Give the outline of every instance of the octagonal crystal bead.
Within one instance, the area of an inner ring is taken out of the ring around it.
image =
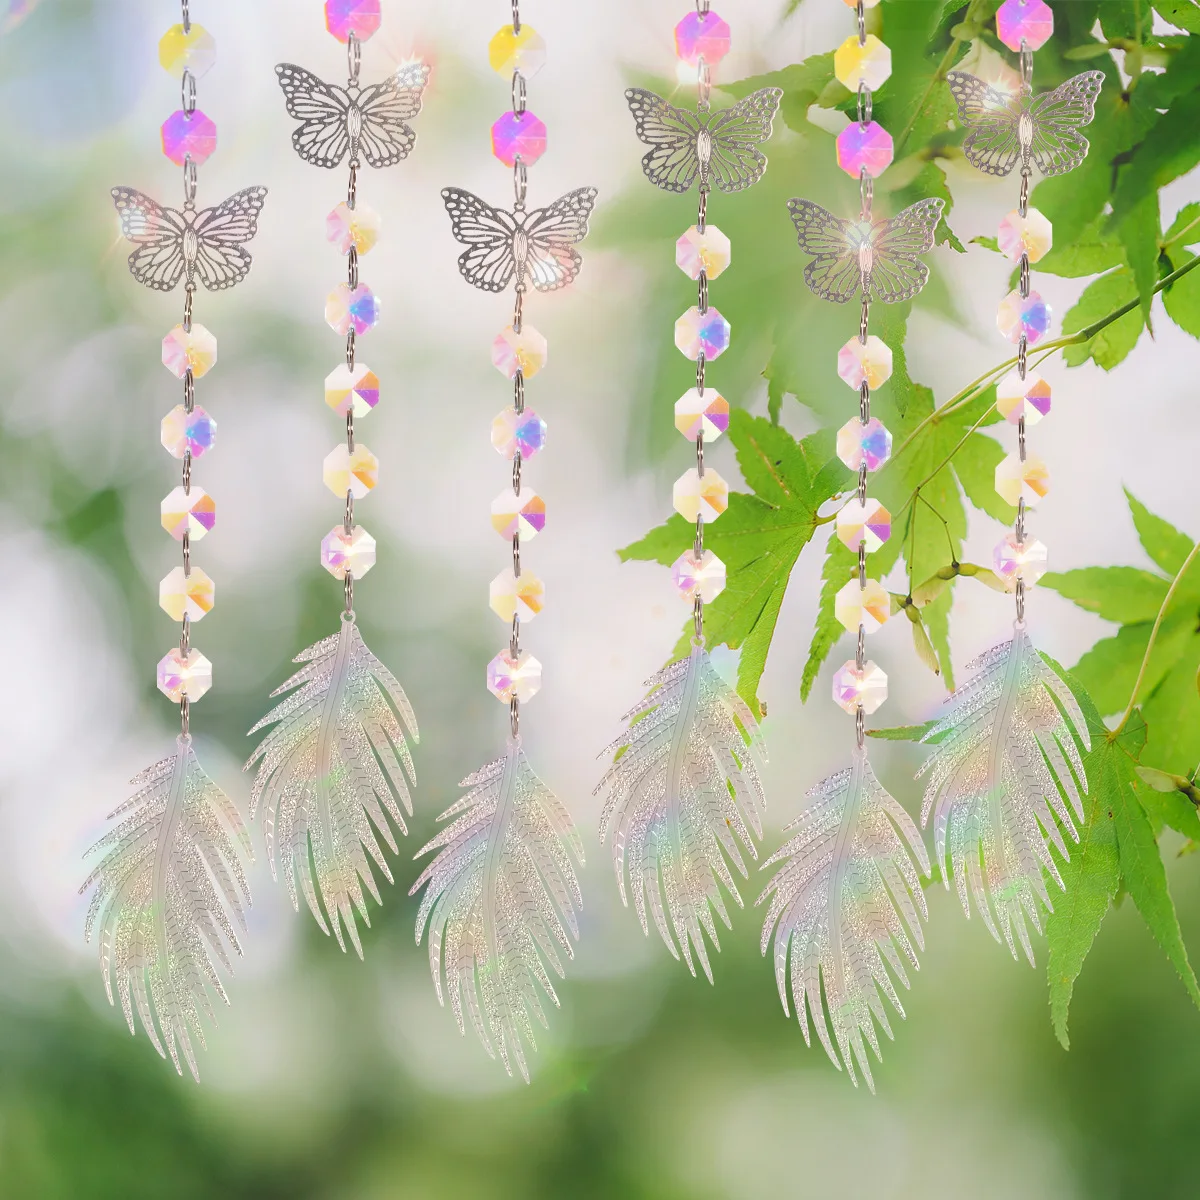
[[[705,444],[715,442],[729,427],[730,404],[714,388],[706,388],[702,396],[697,388],[690,389],[675,405],[675,424],[680,433],[692,443],[701,437]]]
[[[839,134],[836,140],[836,156],[839,167],[857,180],[863,171],[871,178],[877,178],[892,163],[894,155],[894,144],[891,135],[874,120],[862,126],[858,121],[852,121]]]
[[[215,439],[216,423],[202,407],[197,406],[189,413],[185,405],[179,404],[163,418],[160,428],[160,439],[163,446],[174,458],[183,459],[189,452],[195,460],[211,449]]]
[[[518,535],[523,543],[530,540],[543,530],[546,520],[545,504],[542,498],[530,488],[523,486],[519,493],[514,493],[510,487],[496,497],[491,506],[491,518],[493,527],[501,537],[509,540]]]
[[[182,24],[177,24],[168,29],[159,42],[159,57],[161,66],[176,78],[182,78],[185,68],[193,77],[200,78],[212,68],[216,59],[216,47],[214,38],[201,26],[193,22],[186,33]]]
[[[333,449],[323,461],[323,481],[334,495],[344,498],[349,492],[355,500],[364,498],[376,485],[378,480],[378,459],[364,444],[357,443],[352,453],[344,442]]]
[[[353,369],[342,363],[327,376],[325,382],[325,403],[339,415],[344,416],[352,413],[355,418],[360,418],[370,413],[379,401],[379,380],[373,371],[365,364],[357,363]]]
[[[193,623],[198,622],[213,608],[215,600],[215,586],[211,578],[201,568],[193,567],[189,575],[182,566],[177,566],[160,581],[159,592],[159,604],[161,609],[175,621],[180,622],[186,617]]]
[[[514,167],[518,159],[526,166],[531,166],[538,161],[547,148],[547,127],[531,110],[520,114],[512,111],[503,114],[493,125],[491,131],[493,155],[506,166]]]
[[[675,326],[675,345],[689,359],[696,360],[703,354],[707,361],[712,361],[721,355],[729,345],[731,326],[716,308],[710,307],[702,314],[697,306],[693,306],[678,319]]]
[[[888,695],[887,676],[873,661],[866,661],[861,671],[854,660],[848,660],[834,673],[832,691],[834,700],[844,711],[853,714],[860,705],[866,715],[874,714],[885,701]]]
[[[678,238],[676,245],[676,261],[679,268],[693,280],[698,280],[703,270],[709,280],[716,279],[731,263],[731,244],[729,238],[716,226],[707,223],[703,233],[695,224]]]
[[[994,548],[993,559],[996,573],[1010,591],[1015,590],[1018,580],[1031,588],[1037,583],[1048,568],[1048,550],[1040,540],[1026,537],[1022,542],[1018,540],[1016,534],[1011,532]]]
[[[533,409],[525,408],[519,414],[515,407],[511,406],[497,415],[492,422],[491,439],[493,447],[504,457],[512,461],[519,452],[523,460],[531,459],[544,448],[547,424]]]
[[[375,565],[377,555],[375,539],[362,526],[354,525],[348,535],[343,525],[337,525],[321,540],[320,557],[321,565],[337,579],[343,580],[349,575],[355,580],[360,579]]]
[[[713,601],[725,590],[727,579],[726,565],[712,551],[706,550],[698,559],[693,548],[689,549],[672,564],[672,582],[682,598],[691,601],[698,595],[705,604]]]
[[[869,34],[861,46],[857,36],[848,37],[836,50],[834,60],[835,77],[846,87],[855,93],[863,84],[872,91],[878,90],[891,75],[891,50],[873,34]]]
[[[381,0],[326,0],[325,11],[327,30],[338,40],[344,43],[348,42],[351,32],[360,42],[369,39],[381,25]]]
[[[864,425],[858,417],[854,417],[837,432],[837,453],[840,460],[853,471],[858,471],[864,463],[870,471],[876,470],[890,457],[892,446],[892,435],[878,419],[873,417]]]
[[[847,341],[838,352],[838,374],[849,386],[858,389],[865,380],[871,390],[879,388],[891,377],[893,369],[893,352],[881,338],[871,334],[863,344],[857,336]]]
[[[1023,218],[1017,210],[1010,211],[998,226],[998,247],[1005,256],[1016,263],[1025,254],[1030,264],[1037,263],[1053,246],[1053,230],[1051,222],[1038,210],[1031,207]]]
[[[849,501],[837,514],[836,529],[839,539],[852,551],[857,552],[861,544],[870,552],[876,551],[889,539],[891,532],[891,519],[889,511],[876,500],[869,498],[862,504],[856,499]]]
[[[163,153],[174,165],[183,166],[189,158],[196,166],[202,165],[217,148],[217,129],[215,124],[201,109],[197,109],[189,116],[182,110],[178,110],[170,115],[161,127],[161,140]]]
[[[848,631],[855,632],[861,627],[869,634],[878,631],[888,619],[891,613],[891,597],[879,581],[868,579],[863,586],[857,578],[847,583],[835,596],[835,617]]]
[[[690,522],[695,522],[702,515],[706,524],[715,521],[728,507],[729,488],[725,480],[714,469],[706,468],[702,477],[695,467],[684,473],[673,485],[673,504],[676,512]]]
[[[522,21],[519,33],[515,33],[511,25],[504,26],[491,39],[488,49],[490,66],[504,79],[509,80],[517,71],[527,80],[533,77],[545,64],[547,53],[545,40],[534,28]]]
[[[176,646],[159,661],[157,668],[157,682],[159,690],[171,700],[177,703],[185,699],[193,703],[203,697],[212,686],[212,663],[195,648],[190,648],[185,656]]]
[[[680,61],[692,66],[698,66],[701,59],[710,66],[715,66],[730,51],[731,37],[729,25],[713,11],[701,14],[697,12],[687,14],[675,27],[676,54]]]
[[[341,283],[327,297],[325,308],[325,320],[334,331],[345,337],[352,327],[358,337],[373,329],[379,320],[381,303],[368,286],[361,283],[353,289],[346,283]]]
[[[1012,290],[1000,304],[997,315],[997,325],[1003,336],[1013,344],[1018,344],[1024,335],[1030,348],[1035,345],[1048,333],[1051,322],[1051,311],[1038,292],[1031,291],[1029,296],[1022,298],[1018,290]]]
[[[533,620],[544,608],[545,592],[543,581],[536,575],[524,569],[518,577],[510,568],[499,573],[489,584],[489,606],[501,620],[511,624],[515,616],[523,623]]]
[[[202,325],[193,321],[190,331],[181,324],[175,326],[162,341],[162,363],[178,378],[182,379],[190,367],[194,380],[203,377],[217,362],[217,339]]]
[[[176,487],[160,504],[161,526],[177,541],[182,541],[186,533],[193,543],[204,537],[215,525],[215,501],[203,488],[193,485],[188,492],[183,486]]]
[[[995,490],[1008,504],[1016,506],[1020,500],[1024,500],[1026,507],[1033,507],[1048,494],[1050,486],[1049,471],[1043,459],[1030,454],[1023,462],[1017,453],[1005,457],[995,468]]]
[[[377,211],[360,201],[352,208],[344,201],[336,205],[326,218],[326,239],[346,255],[353,247],[360,256],[366,254],[376,245],[383,220]]]
[[[546,340],[533,326],[523,322],[521,331],[517,332],[512,325],[507,326],[492,342],[492,361],[494,366],[509,379],[514,379],[519,369],[526,380],[536,375],[546,364],[548,356],[548,345]]]
[[[1031,427],[1051,410],[1051,385],[1038,374],[1031,371],[1023,380],[1018,370],[1012,370],[997,386],[997,409],[1010,424],[1018,424],[1023,417],[1026,425]]]
[[[490,692],[501,702],[510,703],[514,698],[523,703],[531,699],[541,688],[542,664],[527,651],[522,651],[515,658],[507,648],[496,656],[487,666],[487,685]]]
[[[996,14],[996,25],[998,38],[1013,52],[1021,52],[1023,41],[1031,51],[1036,51],[1052,36],[1054,25],[1053,10],[1042,0],[1004,0]]]

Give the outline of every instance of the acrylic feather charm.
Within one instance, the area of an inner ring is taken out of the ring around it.
[[[626,873],[643,932],[649,933],[648,913],[672,955],[683,958],[694,976],[696,958],[711,983],[712,973],[703,931],[720,950],[713,912],[731,928],[721,889],[722,884],[740,908],[742,901],[728,864],[748,878],[742,851],[756,859],[755,838],[761,839],[765,796],[759,773],[767,758],[759,729],[749,708],[716,672],[704,647],[696,644],[687,657],[664,668],[648,682],[649,694],[626,715],[630,727],[601,753],[617,756],[595,791],[608,793],[600,824],[601,842],[612,836],[613,863],[623,903],[628,904]]]
[[[465,779],[460,786],[470,790],[438,818],[452,821],[416,855],[439,851],[414,884],[410,896],[426,886],[415,926],[418,946],[428,923],[430,968],[440,1004],[448,998],[462,1033],[466,1030],[465,1010],[484,1048],[493,1059],[497,1052],[510,1076],[513,1062],[529,1082],[524,1043],[536,1050],[532,1018],[548,1028],[541,994],[560,1005],[546,966],[563,978],[562,955],[573,959],[572,938],[579,939],[577,912],[583,903],[572,859],[583,866],[584,849],[567,811],[532,770],[518,741],[510,741],[506,754]]]
[[[241,858],[254,859],[247,832],[233,804],[202,770],[188,737],[180,736],[175,754],[157,762],[130,781],[136,793],[109,816],[121,822],[86,853],[104,852],[102,860],[80,888],[81,896],[94,887],[84,931],[87,941],[98,930],[101,967],[109,1002],[114,1003],[113,982],[131,1033],[135,1032],[134,1010],[154,1046],[182,1074],[181,1053],[195,1079],[199,1079],[192,1037],[204,1048],[201,1014],[216,1021],[208,989],[229,1004],[215,964],[233,972],[227,946],[240,957],[243,951],[233,923],[246,932],[245,912],[252,902]]]
[[[809,1016],[830,1059],[840,1068],[843,1060],[851,1080],[857,1087],[856,1062],[871,1091],[875,1090],[866,1045],[881,1059],[875,1023],[892,1038],[884,997],[903,1020],[904,1012],[887,967],[907,989],[906,963],[919,970],[917,950],[924,950],[922,922],[929,916],[919,877],[930,875],[929,859],[917,827],[899,803],[879,783],[862,748],[856,750],[852,766],[826,779],[808,793],[813,803],[785,829],[796,834],[762,866],[780,866],[757,903],[769,902],[760,945],[765,956],[774,936],[774,974],[785,1013],[789,1012],[789,979],[796,1014],[807,1044],[811,1045]]]
[[[935,747],[917,777],[928,776],[921,824],[934,817],[935,859],[946,872],[947,888],[952,875],[965,913],[970,916],[970,898],[997,942],[1002,936],[1016,958],[1018,940],[1031,966],[1035,962],[1025,918],[1041,933],[1040,905],[1053,909],[1045,877],[1065,888],[1049,846],[1066,859],[1070,858],[1064,832],[1075,842],[1079,837],[1075,822],[1084,820],[1080,791],[1086,793],[1087,783],[1076,741],[1091,749],[1086,722],[1069,688],[1042,660],[1021,624],[1016,624],[1013,640],[1000,644],[967,666],[978,673],[948,699],[948,710],[922,739]]]
[[[332,931],[344,951],[343,927],[359,956],[363,954],[354,911],[369,926],[364,886],[378,904],[381,900],[368,856],[390,884],[393,879],[375,835],[380,834],[393,854],[399,850],[388,819],[405,835],[405,813],[412,815],[411,787],[416,779],[407,739],[418,740],[416,720],[405,693],[394,676],[367,647],[351,615],[346,614],[339,632],[302,652],[294,661],[304,666],[271,695],[292,692],[250,730],[250,734],[273,725],[249,759],[245,769],[257,768],[251,799],[251,819],[263,805],[263,824],[273,878],[277,878],[280,865],[294,907],[299,911],[297,880],[312,914],[324,932]]]

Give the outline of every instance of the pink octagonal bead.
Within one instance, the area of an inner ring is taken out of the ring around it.
[[[502,115],[493,125],[491,131],[493,152],[496,158],[509,167],[514,166],[518,158],[525,166],[531,166],[542,156],[547,146],[547,129],[544,123],[530,111],[520,114],[511,111]]]
[[[1005,0],[996,13],[996,26],[999,39],[1012,51],[1020,52],[1023,41],[1032,52],[1038,49],[1052,36],[1054,25],[1053,11],[1043,0]]]
[[[878,122],[872,121],[864,126],[854,120],[839,133],[836,142],[837,161],[840,168],[856,179],[864,171],[869,178],[877,178],[893,162],[894,144],[891,136]]]
[[[729,52],[731,45],[730,26],[713,11],[704,14],[693,12],[684,17],[675,27],[676,56],[683,62],[697,67],[702,59],[710,67],[718,63]]]
[[[161,126],[162,149],[167,158],[177,166],[183,166],[189,158],[198,166],[203,164],[217,148],[217,131],[215,123],[197,108],[190,117],[182,110],[176,110]]]
[[[348,42],[351,32],[360,42],[369,39],[381,26],[381,0],[326,0],[325,10],[327,30],[342,43]]]

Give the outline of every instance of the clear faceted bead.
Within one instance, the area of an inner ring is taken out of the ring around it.
[[[835,596],[835,617],[848,631],[855,632],[861,625],[868,634],[878,631],[891,615],[891,597],[879,581],[868,579],[864,587],[857,578],[847,583]]]
[[[325,484],[335,495],[344,498],[348,491],[356,500],[364,498],[376,485],[378,480],[378,459],[364,444],[358,443],[352,453],[344,442],[333,449],[323,461],[323,479]]]
[[[520,493],[514,493],[510,487],[498,495],[491,505],[491,518],[493,527],[500,536],[509,540],[518,535],[523,543],[531,540],[544,528],[546,520],[545,504],[542,498],[529,487],[522,486]]]
[[[200,568],[193,566],[189,575],[182,566],[177,566],[160,581],[159,592],[159,604],[161,609],[175,621],[180,622],[186,617],[193,623],[199,621],[213,608],[215,601],[215,586],[213,580]]]
[[[195,460],[211,449],[214,442],[217,424],[202,407],[197,406],[189,413],[184,404],[179,404],[162,419],[160,430],[160,439],[163,446],[174,458],[183,459],[189,451]]]
[[[519,334],[510,324],[493,340],[492,353],[492,364],[510,380],[514,379],[519,368],[525,380],[532,378],[547,364],[548,346],[546,339],[530,324],[523,322]]]
[[[491,582],[489,589],[489,606],[501,620],[511,623],[515,615],[523,623],[533,620],[544,608],[545,592],[543,581],[531,572],[523,569],[519,578],[510,568],[499,573]]]
[[[838,373],[841,379],[857,390],[865,380],[871,390],[879,388],[891,377],[893,370],[893,352],[881,338],[871,334],[863,344],[856,336],[847,341],[838,352]]]
[[[547,127],[531,110],[520,114],[512,111],[503,114],[493,125],[491,131],[493,155],[506,166],[513,167],[518,159],[526,166],[531,166],[538,161],[547,148]]]
[[[501,28],[490,41],[488,49],[490,66],[506,80],[510,80],[514,72],[518,72],[528,80],[534,76],[545,64],[547,52],[545,40],[534,28],[522,21],[519,33],[514,33],[511,24]]]
[[[872,91],[877,91],[890,76],[892,68],[890,49],[873,34],[869,34],[861,46],[856,35],[847,38],[836,50],[834,60],[835,77],[852,92],[857,92],[863,83]]]
[[[377,211],[359,200],[353,209],[344,201],[336,205],[326,218],[326,238],[344,254],[348,254],[352,246],[360,256],[366,254],[376,245],[383,220]]]
[[[203,488],[193,485],[187,492],[182,485],[173,489],[160,505],[161,525],[176,541],[182,541],[185,534],[194,542],[204,537],[215,525],[215,501]]]
[[[730,26],[713,11],[702,14],[697,12],[687,14],[675,27],[676,54],[680,61],[692,66],[698,66],[701,59],[711,67],[716,65],[729,51],[731,44]]]
[[[707,223],[703,233],[695,224],[678,238],[676,245],[676,261],[679,268],[693,280],[698,280],[703,270],[709,280],[716,279],[731,263],[731,244],[729,239],[718,227]]]
[[[836,529],[839,539],[852,551],[857,552],[861,544],[869,552],[877,551],[891,536],[891,517],[887,509],[876,500],[868,498],[864,505],[855,498],[843,506],[836,517]]]
[[[1009,423],[1018,424],[1023,417],[1027,426],[1032,426],[1049,413],[1051,406],[1051,386],[1038,374],[1030,371],[1022,381],[1019,370],[1012,370],[997,386],[997,409]]]
[[[731,326],[716,308],[710,307],[702,315],[698,307],[693,306],[678,319],[675,326],[675,345],[688,359],[697,360],[702,353],[707,361],[712,361],[721,355],[729,345]]]
[[[176,646],[159,661],[157,668],[157,682],[159,690],[172,701],[177,703],[186,698],[190,702],[195,702],[204,696],[212,686],[212,663],[193,646],[185,656]]]
[[[162,37],[159,44],[159,57],[161,66],[175,78],[182,78],[185,68],[195,77],[200,78],[210,70],[216,61],[216,44],[211,34],[201,26],[192,22],[186,34],[182,24],[173,25]]]
[[[1048,568],[1048,552],[1046,546],[1037,539],[1027,537],[1022,541],[1018,541],[1016,534],[1011,532],[994,548],[993,559],[996,573],[1010,591],[1015,590],[1018,580],[1031,587],[1037,583]]]
[[[725,590],[727,578],[726,565],[712,551],[706,550],[701,557],[697,558],[693,549],[689,549],[672,564],[672,582],[682,598],[692,601],[698,594],[705,604],[713,601]]]
[[[675,405],[675,424],[680,433],[691,442],[695,442],[701,436],[705,444],[711,444],[728,430],[730,409],[729,403],[715,389],[706,387],[702,396],[697,388],[690,389]]]
[[[1004,0],[996,14],[996,26],[999,39],[1013,52],[1020,52],[1024,40],[1029,50],[1036,51],[1052,36],[1054,25],[1053,10],[1042,0]]]
[[[487,685],[490,692],[503,702],[508,703],[515,698],[522,703],[529,701],[541,688],[542,664],[527,651],[522,651],[515,657],[506,648],[487,665]]]
[[[858,471],[864,463],[870,471],[877,470],[891,455],[892,435],[878,419],[873,417],[864,425],[858,417],[854,417],[837,432],[837,453],[840,460],[853,471]]]
[[[337,579],[344,580],[349,573],[355,580],[362,578],[376,564],[376,541],[363,527],[354,524],[348,536],[343,525],[337,525],[321,540],[320,557],[321,565]]]
[[[861,704],[865,715],[873,714],[886,701],[888,692],[887,675],[873,661],[867,660],[860,672],[854,659],[843,664],[834,674],[832,691],[834,700],[844,711],[853,714]]]
[[[326,297],[325,318],[330,327],[344,337],[352,327],[358,337],[373,329],[379,320],[381,303],[368,286],[361,283],[352,290],[347,283],[341,283]]]
[[[857,180],[863,171],[871,178],[877,178],[892,163],[894,155],[894,143],[890,134],[874,120],[863,126],[853,119],[839,134],[836,141],[836,156],[839,167]]]
[[[1016,209],[1008,213],[998,227],[998,247],[1005,256],[1016,263],[1025,254],[1031,264],[1036,263],[1049,252],[1053,244],[1052,223],[1038,210],[1031,207],[1023,219]]]
[[[1049,332],[1051,321],[1050,309],[1037,291],[1031,291],[1028,297],[1022,298],[1018,290],[1012,290],[1001,303],[997,315],[997,325],[1003,336],[1013,344],[1018,344],[1023,334],[1030,348],[1035,345]]]
[[[196,108],[190,117],[182,110],[177,110],[168,117],[161,127],[161,140],[163,153],[174,165],[181,166],[190,158],[197,166],[202,165],[217,148],[217,129],[215,123],[201,110]]]
[[[182,379],[190,368],[195,379],[199,379],[217,363],[217,339],[202,325],[193,321],[190,331],[185,331],[182,324],[175,326],[162,341],[162,363],[178,378]]]
[[[519,414],[514,406],[510,406],[497,415],[493,420],[491,432],[491,441],[494,448],[507,459],[513,460],[519,451],[524,461],[532,458],[544,448],[547,424],[533,409],[525,408]]]
[[[381,0],[326,0],[325,10],[327,30],[337,39],[345,44],[352,32],[360,42],[369,39],[381,25]]]
[[[325,382],[325,403],[339,415],[346,416],[352,412],[355,418],[363,417],[372,411],[379,401],[379,380],[372,370],[360,362],[352,369],[343,363],[327,376]]]
[[[729,488],[725,480],[714,469],[706,468],[702,477],[696,468],[692,468],[679,477],[673,487],[673,503],[675,510],[689,522],[695,522],[698,516],[703,516],[705,523],[715,521],[728,507]]]
[[[1027,507],[1033,507],[1048,494],[1050,486],[1049,471],[1043,459],[1029,454],[1022,463],[1019,454],[1014,453],[1005,457],[995,468],[995,491],[1009,504],[1015,506],[1023,499]]]

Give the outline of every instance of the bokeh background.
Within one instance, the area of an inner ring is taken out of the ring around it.
[[[509,1079],[437,1004],[413,926],[414,853],[465,775],[502,746],[506,714],[483,688],[483,666],[506,638],[487,606],[487,583],[505,562],[486,515],[508,469],[488,445],[489,422],[508,396],[487,355],[509,303],[465,287],[438,191],[451,182],[508,203],[509,175],[490,157],[487,131],[509,90],[487,67],[486,42],[509,14],[502,0],[385,0],[385,27],[364,49],[365,80],[417,52],[435,66],[415,153],[398,169],[363,173],[360,195],[385,216],[384,239],[362,266],[385,311],[361,354],[382,377],[386,397],[359,432],[381,459],[381,483],[359,514],[380,542],[380,563],[357,591],[365,637],[403,680],[422,720],[416,819],[358,962],[291,910],[258,853],[248,948],[195,1084],[177,1076],[105,1001],[93,950],[82,942],[82,858],[137,770],[167,752],[176,716],[154,688],[154,665],[176,634],[155,603],[157,581],[178,559],[156,512],[177,471],[156,437],[179,386],[158,364],[158,341],[178,317],[180,298],[147,293],[128,276],[107,189],[124,182],[178,204],[179,174],[158,152],[157,126],[178,104],[177,84],[157,66],[156,40],[179,13],[167,0],[11,0],[0,48],[0,986],[0,1196],[26,1198],[266,1197],[392,1200],[624,1197],[664,1200],[818,1196],[986,1200],[1196,1196],[1193,1129],[1200,1102],[1200,1018],[1130,905],[1110,916],[1077,986],[1069,1055],[1050,1032],[1044,975],[1017,964],[940,889],[932,892],[928,950],[872,1095],[851,1086],[781,1013],[753,911],[738,913],[715,966],[716,987],[692,979],[621,907],[596,831],[598,752],[674,644],[684,616],[661,567],[619,564],[615,553],[668,514],[670,482],[685,463],[669,412],[691,371],[671,346],[671,321],[691,300],[668,241],[621,227],[619,196],[649,198],[622,92],[629,79],[669,73],[680,0],[527,0],[522,13],[549,41],[550,63],[531,83],[530,106],[550,125],[551,150],[531,173],[532,204],[587,183],[602,193],[579,284],[526,310],[551,344],[550,364],[529,390],[550,428],[549,448],[529,468],[552,518],[526,559],[548,583],[549,607],[526,637],[546,675],[524,724],[530,757],[582,826],[587,854],[583,939],[527,1086]],[[220,150],[200,172],[202,205],[257,182],[271,189],[248,281],[233,293],[198,295],[196,317],[219,336],[220,362],[198,390],[221,429],[196,478],[219,499],[220,523],[195,556],[218,583],[218,604],[193,639],[216,664],[216,687],[192,714],[201,760],[244,810],[246,735],[297,650],[334,628],[341,590],[317,565],[317,544],[340,510],[320,482],[320,461],[340,436],[320,389],[341,348],[322,320],[323,298],[345,269],[322,227],[345,182],[296,159],[272,66],[285,59],[340,80],[345,53],[324,31],[319,0],[198,0],[191,15],[217,37],[219,63],[200,83],[200,105],[219,124]],[[1055,366],[1055,416],[1035,430],[1057,486],[1038,523],[1058,567],[1142,561],[1120,485],[1194,536],[1200,529],[1197,344],[1165,320],[1114,374]],[[763,687],[771,749],[769,850],[811,786],[843,760],[853,732],[828,697],[828,667],[806,708],[797,688],[819,591],[820,551],[808,550],[795,571]],[[911,372],[945,398],[1001,357],[991,318],[1006,275],[1003,261],[975,246],[965,258],[934,252],[944,288],[910,325]],[[806,0],[785,20],[780,0],[723,5],[736,37],[725,78],[774,69],[838,44],[852,18],[835,0]],[[926,720],[943,692],[898,630],[876,644],[892,682],[891,722]],[[1030,611],[1042,648],[1069,664],[1107,628],[1050,592],[1037,593]],[[961,588],[952,627],[958,669],[1007,627],[1009,601]],[[1017,186],[977,180],[964,165],[951,175],[960,237],[991,233]],[[1200,945],[1200,864],[1169,854],[1168,872],[1186,940]],[[880,775],[914,808],[912,747],[879,751]],[[1083,285],[1054,277],[1039,285],[1061,315]],[[997,528],[974,513],[970,547],[985,562]],[[1200,194],[1194,174],[1164,195],[1164,217]],[[834,171],[830,156],[813,156],[795,193]],[[760,236],[796,254],[783,212]],[[649,383],[665,360],[679,390],[656,395]],[[783,423],[799,434],[811,423],[789,398]],[[732,452],[717,446],[718,469],[736,479]],[[735,400],[765,412],[765,387]]]

